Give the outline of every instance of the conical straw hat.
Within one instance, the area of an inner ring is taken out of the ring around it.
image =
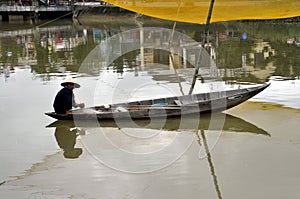
[[[70,77],[66,79],[61,83],[61,86],[65,86],[69,83],[74,83],[75,87],[75,88],[79,88],[80,86],[77,82],[76,84],[76,80],[74,78]]]

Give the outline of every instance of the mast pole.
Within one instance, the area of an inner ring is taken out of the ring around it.
[[[202,59],[202,55],[205,44],[206,38],[207,40],[207,35],[209,30],[209,26],[212,13],[214,4],[214,0],[211,0],[210,5],[206,22],[205,26],[204,35],[201,45],[199,56],[196,63],[195,72],[193,78],[192,84],[190,90],[189,89],[189,94],[192,94],[198,75],[199,70]],[[201,77],[201,81],[204,82],[204,80],[202,76],[199,77]]]

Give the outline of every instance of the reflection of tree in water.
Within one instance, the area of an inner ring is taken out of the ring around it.
[[[274,65],[276,68],[274,74],[275,75],[290,77],[300,77],[300,47],[293,45],[287,44],[287,39],[297,36],[299,37],[300,27],[292,23],[282,23],[278,22],[276,23],[247,23],[241,25],[241,29],[243,29],[253,36],[255,38],[262,38],[266,41],[268,41],[276,53],[269,61],[274,61]]]
[[[274,58],[274,62],[277,67],[276,67],[274,75],[278,75],[282,76],[295,78],[300,76],[300,47],[298,47],[294,45],[285,44],[285,45],[280,44],[277,42],[272,43],[272,44],[276,50],[277,54]]]
[[[248,55],[252,52],[253,41],[227,40],[228,41],[220,42],[218,49],[217,47],[218,56],[217,63],[218,68],[240,68],[242,67],[242,63],[241,59],[242,55]],[[250,58],[246,59],[249,60],[249,59]]]
[[[82,153],[82,148],[75,148],[76,140],[78,134],[76,129],[70,129],[70,127],[66,127],[62,126],[64,127],[56,127],[55,132],[55,137],[60,148],[63,149],[64,153],[63,154],[65,158],[69,158],[73,159],[74,158],[78,158]]]

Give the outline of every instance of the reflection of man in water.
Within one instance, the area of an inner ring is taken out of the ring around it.
[[[78,130],[74,129],[71,131],[69,127],[56,127],[55,133],[55,137],[60,148],[64,150],[64,157],[67,158],[78,158],[82,153],[82,149],[80,148],[74,148],[74,147],[76,143],[77,131]]]

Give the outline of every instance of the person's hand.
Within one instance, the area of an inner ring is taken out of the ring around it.
[[[85,104],[84,103],[80,103],[76,105],[78,106],[76,107],[84,108],[85,106]]]

